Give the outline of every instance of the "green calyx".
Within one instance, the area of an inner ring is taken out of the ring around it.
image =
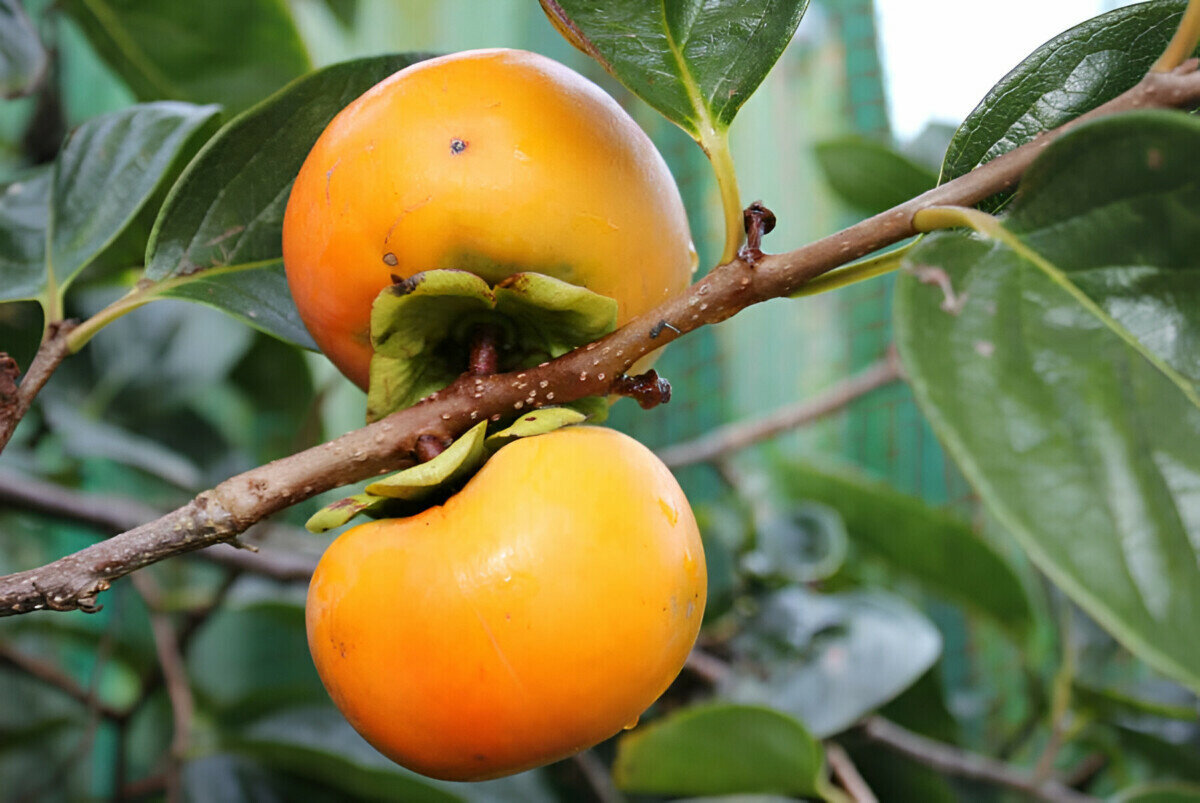
[[[400,517],[413,515],[450,497],[466,483],[492,454],[516,439],[535,436],[587,421],[588,415],[570,407],[548,407],[532,411],[520,417],[513,423],[489,436],[487,430],[488,422],[481,422],[465,433],[438,455],[427,461],[371,483],[361,493],[338,501],[317,512],[306,522],[306,529],[318,534],[343,525],[361,514],[377,518]]]
[[[374,353],[371,363],[367,410],[368,422],[400,410],[449,385],[469,369],[481,331],[489,333],[495,354],[495,371],[502,372],[531,367],[559,356],[614,330],[618,304],[612,299],[554,278],[536,273],[517,273],[492,286],[474,273],[457,270],[431,270],[399,282],[379,293],[371,312],[371,337]]]

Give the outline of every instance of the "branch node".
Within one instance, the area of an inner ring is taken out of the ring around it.
[[[480,324],[475,327],[471,337],[469,357],[468,373],[473,376],[485,376],[497,373],[499,365],[499,354],[502,331],[499,327],[493,324]]]
[[[444,439],[439,436],[431,434],[422,434],[416,440],[415,451],[415,456],[419,463],[424,463],[433,459],[443,452],[448,446]]]
[[[661,404],[669,402],[671,395],[671,385],[665,378],[661,378],[653,368],[646,373],[631,377],[623,374],[618,376],[611,387],[613,393],[633,398],[644,409],[649,409]]]
[[[739,258],[752,268],[764,255],[761,249],[762,236],[769,233],[775,228],[777,220],[773,212],[760,201],[755,201],[744,210],[743,217],[747,240],[738,253]]]

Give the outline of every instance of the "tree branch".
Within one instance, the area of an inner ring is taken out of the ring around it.
[[[1030,798],[1055,803],[1096,803],[1097,799],[1072,789],[1053,779],[1039,781],[1031,774],[994,759],[964,751],[911,732],[879,716],[871,716],[862,723],[861,732],[869,739],[943,774],[984,782],[1021,792]]]
[[[173,512],[45,566],[0,578],[0,616],[45,609],[97,611],[97,598],[114,580],[151,563],[235,538],[254,523],[318,493],[413,464],[417,439],[424,434],[451,439],[483,419],[497,420],[530,409],[609,393],[613,385],[640,357],[701,326],[722,321],[754,303],[790,295],[814,277],[915,234],[912,214],[925,207],[945,205],[970,206],[1013,186],[1043,147],[1080,121],[1128,110],[1187,106],[1200,102],[1200,78],[1194,59],[1172,72],[1147,74],[1137,86],[1077,120],[985,164],[970,173],[835,234],[788,253],[756,257],[753,265],[741,258],[715,268],[699,283],[602,339],[538,367],[500,375],[464,377],[412,407],[335,440],[230,478]]]
[[[28,655],[7,644],[0,642],[0,665],[7,665],[61,691],[71,698],[96,711],[103,716],[110,719],[120,719],[125,712],[102,701],[92,692],[82,687],[70,676],[51,663]]]
[[[842,747],[835,742],[825,742],[825,749],[826,759],[834,776],[855,803],[878,803],[878,799],[858,771],[850,757]]]
[[[7,445],[20,421],[31,406],[34,399],[49,378],[70,352],[68,345],[68,336],[78,323],[72,320],[51,322],[47,328],[42,341],[23,379],[17,385],[16,380],[19,374],[15,361],[5,353],[0,361],[0,452]]]
[[[898,359],[893,353],[859,373],[842,381],[813,398],[781,408],[765,416],[752,420],[735,422],[718,428],[697,439],[669,446],[656,452],[660,458],[669,468],[678,468],[698,463],[722,459],[732,453],[789,430],[807,425],[839,411],[853,401],[874,390],[899,380],[901,376]]]

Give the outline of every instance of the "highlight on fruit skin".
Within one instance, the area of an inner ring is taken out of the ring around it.
[[[697,637],[706,601],[706,568],[699,532],[686,498],[666,467],[642,444],[611,429],[570,427],[506,444],[455,497],[412,518],[375,521],[346,531],[328,548],[312,578],[306,612],[309,645],[322,682],[345,717],[376,749],[403,766],[432,777],[451,780],[484,780],[523,771],[568,757],[632,726],[678,675]]]
[[[584,287],[618,301],[618,326],[686,288],[697,263],[683,204],[667,165],[644,132],[614,100],[589,80],[547,57],[518,50],[496,49],[464,52],[423,61],[397,72],[348,105],[325,129],[305,161],[289,197],[283,228],[283,254],[289,285],[299,313],[320,349],[356,384],[367,387],[370,360],[369,317],[372,303],[384,286],[422,271],[446,268],[471,270],[492,284],[516,272],[540,272]]]

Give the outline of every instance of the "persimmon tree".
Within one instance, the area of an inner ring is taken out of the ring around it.
[[[245,797],[259,784],[286,796],[300,777],[362,796],[553,798],[544,773],[471,787],[432,783],[392,767],[358,742],[323,743],[344,724],[314,693],[310,665],[231,692],[189,660],[189,647],[221,623],[238,593],[253,604],[253,575],[283,585],[307,578],[315,561],[284,524],[263,522],[329,491],[437,459],[422,443],[450,444],[488,418],[506,427],[520,412],[590,399],[594,416],[609,396],[629,395],[650,406],[670,397],[665,383],[632,369],[649,352],[771,299],[807,296],[894,274],[896,357],[773,419],[731,425],[661,453],[667,465],[716,464],[743,501],[701,520],[707,542],[730,560],[731,603],[713,614],[681,680],[643,725],[558,774],[559,783],[609,800],[620,791],[664,795],[770,793],[840,800],[946,798],[945,775],[1043,800],[1084,800],[1121,790],[1121,800],[1200,799],[1198,788],[1136,789],[1142,778],[1200,782],[1195,756],[1130,717],[1184,721],[1194,739],[1200,675],[1200,331],[1200,124],[1190,112],[1200,105],[1200,2],[1154,0],[1087,20],[1036,50],[994,88],[951,138],[936,186],[791,252],[770,253],[770,230],[789,225],[738,183],[727,132],[802,23],[806,1],[667,3],[542,0],[557,30],[630,91],[692,136],[711,161],[722,206],[724,248],[719,262],[686,291],[559,357],[509,373],[474,372],[351,433],[298,450],[289,434],[250,448],[270,462],[191,474],[154,448],[195,419],[161,420],[133,447],[102,429],[79,435],[98,455],[117,448],[197,494],[170,510],[72,491],[71,460],[50,453],[49,430],[71,439],[72,407],[103,397],[115,375],[71,368],[121,325],[144,341],[168,332],[202,341],[175,298],[218,308],[256,345],[225,357],[218,349],[139,393],[169,397],[240,372],[242,432],[264,437],[254,409],[295,404],[271,386],[270,371],[314,345],[289,296],[282,263],[283,210],[300,166],[327,122],[363,91],[426,54],[377,55],[311,70],[285,5],[265,0],[227,8],[69,2],[47,14],[66,13],[140,102],[81,122],[52,152],[52,160],[12,178],[0,199],[0,302],[37,302],[41,322],[13,303],[7,332],[35,333],[36,349],[0,348],[0,493],[11,507],[111,534],[40,565],[5,556],[0,613],[15,617],[0,654],[11,676],[83,707],[84,721],[44,706],[10,727],[39,739],[65,723],[107,722],[118,745],[108,795],[196,796],[208,778],[235,779]],[[1016,570],[966,522],[858,475],[788,465],[773,472],[792,499],[823,503],[778,514],[728,458],[734,450],[820,416],[901,375],[990,518],[1036,568],[1063,626],[1044,625]],[[844,567],[844,554],[798,567],[794,554],[818,535],[843,544],[849,530],[863,550],[890,558],[913,550],[905,575],[1006,634],[1027,657],[1048,626],[1063,646],[1048,683],[1025,661],[1031,711],[1000,751],[983,756],[936,721],[939,632],[917,608]],[[99,654],[121,653],[123,690],[96,688],[30,648],[45,633],[65,643],[126,583],[141,599],[141,637],[104,635],[89,642]],[[1168,704],[1091,688],[1077,676],[1070,621],[1101,628],[1175,695]],[[1,0],[0,78],[10,96],[42,92],[55,59],[20,4]],[[230,27],[272,57],[237,54],[231,74],[198,82],[195,53],[155,31],[197,31],[219,43]],[[899,156],[861,143],[826,155],[854,190],[904,166]],[[295,611],[276,600],[241,624],[251,634],[273,620],[296,630]],[[101,363],[136,388],[137,347]],[[167,722],[173,729],[150,759],[126,754]],[[89,749],[94,724],[67,747],[56,742],[55,755],[70,763]],[[716,533],[731,517],[752,534],[723,542]],[[238,422],[222,412],[208,421],[237,432]],[[207,710],[209,741],[195,738]],[[879,653],[900,656],[878,672]]]

